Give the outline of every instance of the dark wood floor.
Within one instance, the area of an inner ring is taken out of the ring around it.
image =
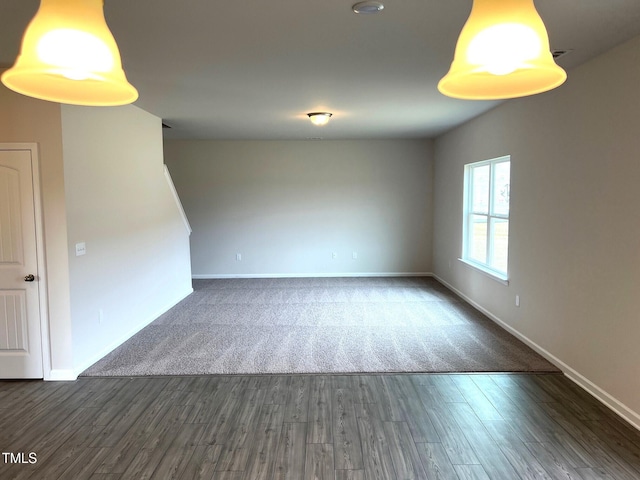
[[[631,479],[640,479],[640,432],[634,430],[561,375],[423,375],[311,376],[233,376],[129,378],[82,378],[72,383],[0,382],[0,479],[69,479],[193,479],[352,479]]]

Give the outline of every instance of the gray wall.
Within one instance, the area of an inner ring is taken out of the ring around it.
[[[165,141],[165,157],[193,230],[192,239],[192,268],[194,276],[329,275],[415,273],[431,271],[432,205],[432,142],[425,140],[360,141]],[[236,253],[241,253],[242,261],[236,261]]]
[[[435,140],[434,274],[549,354],[572,378],[640,426],[640,294],[640,222],[638,218],[638,194],[640,182],[640,61],[640,38],[635,39],[570,72],[568,82],[556,91],[509,102]],[[456,260],[461,255],[463,164],[508,154],[512,159],[509,286],[502,285]],[[521,307],[515,307],[515,294],[521,295]]]
[[[74,364],[76,374],[85,369],[191,292],[189,236],[164,174],[162,136],[160,119],[134,106],[103,108],[93,108],[62,105],[62,129],[68,234],[69,267]],[[86,243],[86,256],[75,256],[75,243]]]

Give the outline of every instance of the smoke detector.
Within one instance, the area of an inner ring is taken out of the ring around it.
[[[353,12],[357,14],[373,14],[380,13],[384,9],[384,5],[380,2],[376,1],[364,1],[354,4],[352,7]]]

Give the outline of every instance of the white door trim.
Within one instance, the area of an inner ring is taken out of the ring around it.
[[[40,177],[40,166],[39,149],[37,143],[0,143],[0,150],[17,151],[29,150],[31,154],[32,180],[34,203],[34,214],[36,238],[37,259],[39,290],[40,329],[41,337],[43,370],[44,380],[51,380],[51,352],[50,346],[48,296],[45,249],[43,213]]]

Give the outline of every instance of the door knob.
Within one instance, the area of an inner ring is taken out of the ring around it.
[[[35,280],[35,276],[33,274],[29,274],[25,276],[24,279],[25,282],[33,282]]]

